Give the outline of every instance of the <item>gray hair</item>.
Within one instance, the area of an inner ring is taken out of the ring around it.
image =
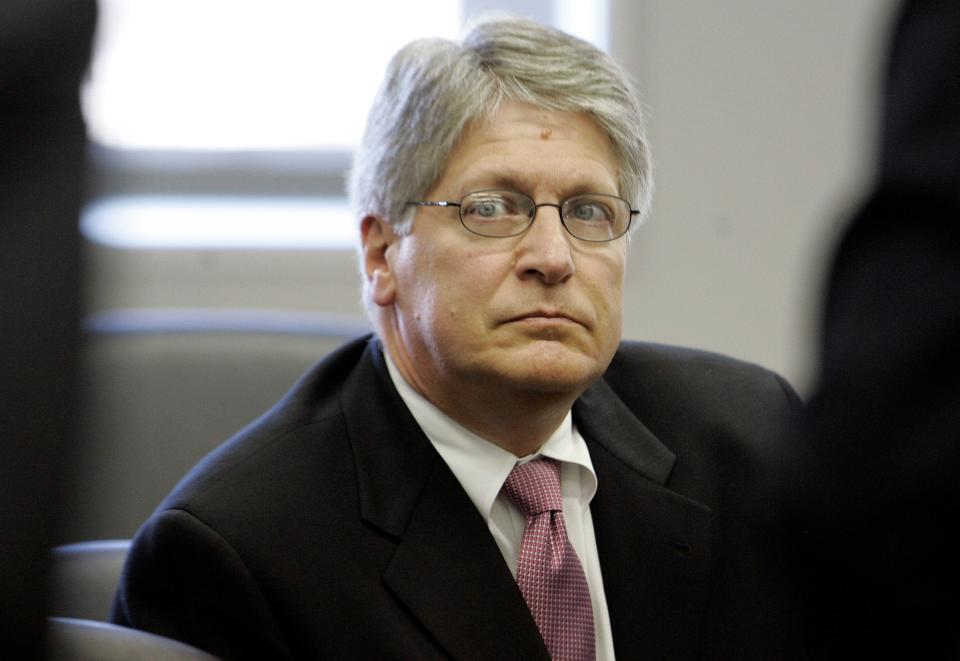
[[[503,100],[532,104],[548,110],[588,113],[607,133],[620,160],[620,194],[639,210],[641,221],[649,210],[652,191],[651,163],[640,102],[627,75],[609,56],[587,42],[550,27],[525,19],[499,16],[487,18],[468,27],[461,43],[440,39],[416,40],[399,50],[391,60],[367,121],[367,125],[350,174],[349,192],[356,216],[377,215],[393,224],[397,232],[407,232],[412,214],[404,214],[408,200],[421,199],[442,174],[450,155],[467,126],[480,118],[492,118]]]

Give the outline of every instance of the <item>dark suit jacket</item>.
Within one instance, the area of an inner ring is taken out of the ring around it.
[[[365,338],[344,346],[309,372],[279,404],[196,467],[143,527],[134,543],[114,608],[115,622],[175,637],[228,658],[546,659],[546,650],[510,573],[480,514],[415,422],[389,380],[378,340]],[[574,420],[589,446],[599,484],[592,511],[616,651],[620,659],[781,658],[778,615],[737,509],[758,446],[766,440],[768,416],[782,414],[797,401],[790,387],[772,372],[708,353],[624,342],[607,373],[574,404]]]

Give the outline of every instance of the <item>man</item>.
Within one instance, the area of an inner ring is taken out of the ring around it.
[[[527,21],[508,19],[479,23],[462,42],[416,41],[396,54],[371,113],[350,184],[360,223],[362,277],[376,336],[350,343],[321,362],[273,410],[205,460],[169,497],[137,536],[116,602],[115,621],[181,639],[228,658],[450,658],[777,658],[780,624],[737,506],[768,416],[782,414],[797,401],[787,385],[765,370],[704,353],[619,341],[628,228],[641,220],[650,203],[650,167],[639,104],[624,74],[607,56],[580,40]],[[529,503],[546,494],[554,500],[536,511]],[[537,563],[541,554],[554,554],[554,568]],[[545,487],[531,496],[532,481]]]

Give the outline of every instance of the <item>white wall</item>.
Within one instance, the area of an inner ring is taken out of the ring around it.
[[[874,97],[893,3],[887,0],[612,0],[613,51],[639,82],[647,106],[657,185],[652,217],[636,237],[626,298],[626,336],[704,347],[762,363],[787,375],[802,391],[808,387],[824,259],[844,213],[848,212],[869,176],[874,122]]]
[[[808,384],[814,322],[824,255],[844,212],[851,207],[870,170],[874,91],[892,0],[611,0],[612,50],[638,80],[647,106],[658,186],[651,218],[634,238],[625,303],[625,336],[708,348],[762,363],[783,373],[803,390]],[[127,253],[90,247],[88,308],[197,305],[246,306],[317,310],[360,316],[354,255],[345,252],[173,251]]]

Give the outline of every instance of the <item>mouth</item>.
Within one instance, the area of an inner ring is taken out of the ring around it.
[[[536,310],[517,315],[506,320],[507,323],[517,323],[540,324],[554,325],[573,324],[586,327],[586,325],[577,318],[568,314],[559,311],[547,310]]]

